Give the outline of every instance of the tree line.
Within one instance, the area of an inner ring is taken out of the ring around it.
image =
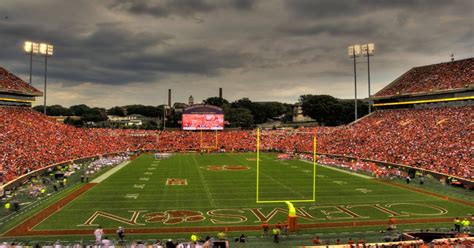
[[[228,123],[228,127],[233,127],[250,128],[256,125],[264,123],[270,120],[279,120],[285,123],[291,122],[293,115],[293,105],[279,102],[254,102],[247,98],[243,98],[230,103],[225,98],[211,97],[203,101],[206,104],[217,106],[223,108],[225,119]],[[96,107],[90,107],[84,104],[81,104],[68,107],[64,107],[60,105],[55,105],[47,106],[46,113],[51,116],[78,116],[79,120],[69,117],[65,119],[65,123],[77,126],[83,126],[91,122],[98,123],[107,121],[107,115],[125,116],[135,114],[139,114],[146,117],[158,119],[162,119],[164,108],[163,104],[159,106],[143,105],[138,104],[134,105],[116,106],[108,109]],[[348,100],[338,99],[328,95],[302,95],[299,100],[302,104],[303,113],[316,121],[321,125],[328,126],[335,126],[351,123],[354,119],[354,100]],[[171,111],[166,119],[166,127],[180,127],[182,114],[177,111]],[[366,115],[368,111],[368,106],[366,102],[358,101],[358,107],[359,117]],[[159,128],[160,123],[150,123],[153,125],[145,127],[151,129]],[[43,106],[39,105],[32,108],[39,112],[43,112]]]

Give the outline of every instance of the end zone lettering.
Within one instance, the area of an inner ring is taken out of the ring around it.
[[[95,212],[79,226],[96,226],[103,223],[112,221],[131,226],[139,226],[155,224],[171,225],[184,224],[192,222],[199,222],[207,220],[211,223],[216,225],[223,224],[240,224],[244,223],[251,224],[284,220],[288,214],[287,208],[277,208],[262,210],[262,208],[229,208],[227,209],[215,209],[204,212],[193,210],[168,210],[156,212],[140,210],[141,211],[128,211],[130,214],[119,215],[100,211]],[[297,210],[296,216],[305,223],[314,223],[329,220],[347,220],[354,221],[371,219],[370,213],[378,215],[384,214],[388,217],[442,216],[448,213],[446,209],[435,205],[416,203],[393,203],[389,204],[368,204],[336,205],[301,207],[296,208]],[[417,211],[405,211],[405,208],[417,206]]]

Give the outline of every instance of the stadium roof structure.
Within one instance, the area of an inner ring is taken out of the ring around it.
[[[444,93],[459,92],[474,89],[474,57],[460,60],[424,66],[414,67],[396,79],[370,98],[375,99],[394,98],[408,96],[427,95]]]
[[[20,78],[2,67],[0,67],[0,93],[6,93],[23,95],[30,96],[41,96],[44,94],[43,93]]]

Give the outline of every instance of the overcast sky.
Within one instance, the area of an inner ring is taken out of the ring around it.
[[[353,98],[353,65],[347,54],[347,45],[373,42],[376,46],[376,54],[371,58],[372,94],[379,90],[411,67],[448,61],[452,52],[456,59],[474,57],[474,1],[470,0],[287,0],[165,0],[157,1],[123,0],[86,1],[40,0],[0,0],[0,65],[28,81],[29,59],[21,50],[24,39],[55,44],[55,55],[48,60],[48,104],[60,104],[66,106],[82,103],[92,106],[109,107],[117,105],[136,104],[159,105],[165,101],[168,87],[173,90],[173,102],[186,102],[190,94],[197,102],[218,94],[218,88],[223,87],[225,98],[231,101],[245,97],[255,101],[278,101],[293,103],[303,94],[329,94],[339,98]],[[359,63],[358,68],[358,97],[367,97],[367,64]],[[43,91],[43,60],[35,58],[33,85]]]

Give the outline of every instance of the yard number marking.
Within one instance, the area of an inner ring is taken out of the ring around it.
[[[138,194],[126,194],[125,198],[129,198],[138,199],[136,198],[140,195]]]
[[[373,191],[368,189],[362,188],[358,188],[354,190],[359,191],[362,193],[366,194],[371,192]]]

